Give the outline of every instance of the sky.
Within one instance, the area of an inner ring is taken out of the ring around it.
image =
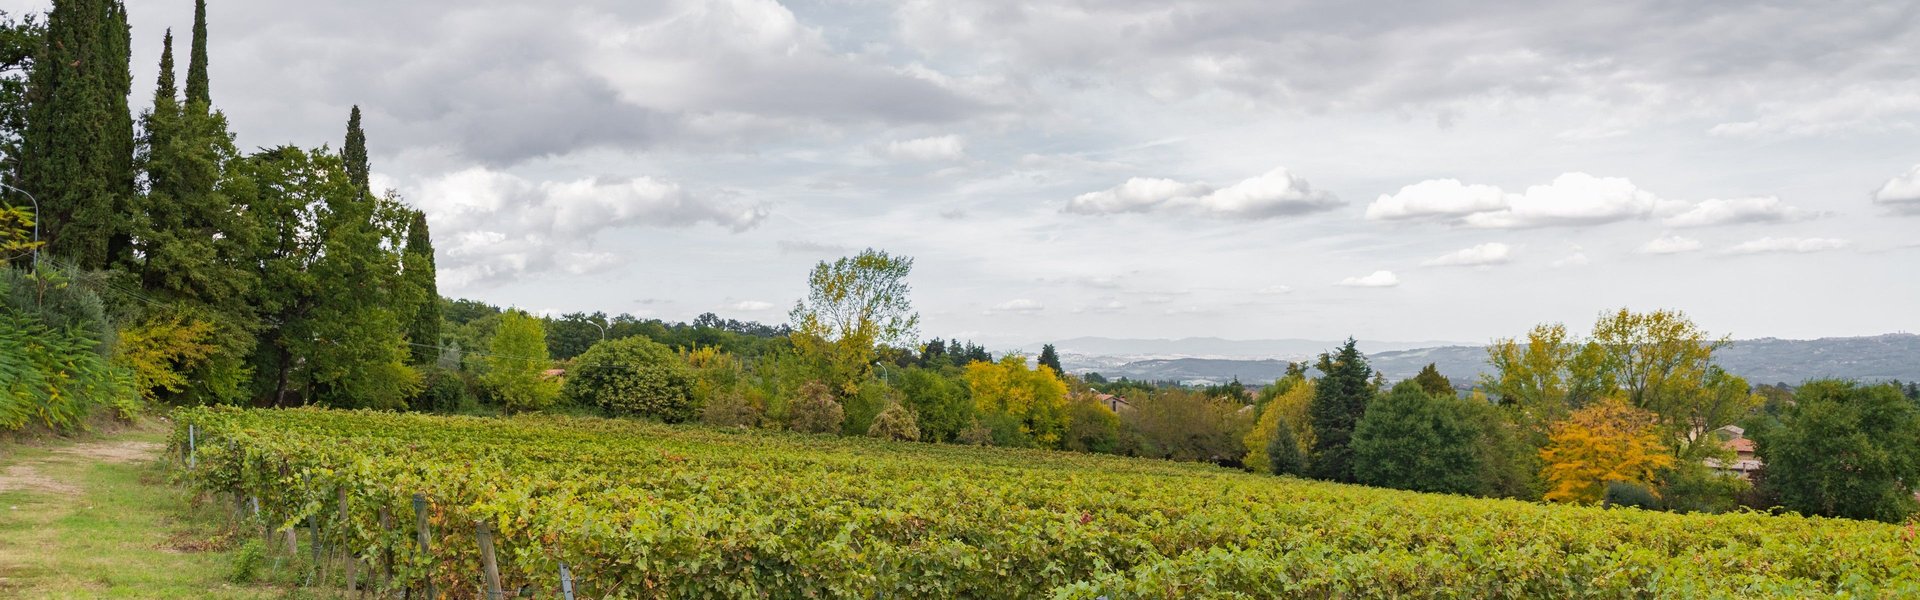
[[[915,259],[910,281],[923,337],[967,337],[1005,346],[1082,336],[1488,341],[1556,320],[1582,331],[1606,308],[1681,309],[1707,330],[1740,338],[1853,336],[1920,330],[1920,4],[1900,2],[1349,2],[1088,0],[587,2],[214,0],[209,7],[212,92],[243,147],[339,145],[350,105],[363,107],[377,186],[393,190],[432,219],[442,294],[551,313],[595,310],[682,321],[704,312],[776,324],[803,294],[810,266],[871,247]],[[188,0],[132,0],[136,110],[149,102],[163,30],[176,28],[184,55],[193,11]],[[45,2],[3,2],[9,12],[44,10]]]

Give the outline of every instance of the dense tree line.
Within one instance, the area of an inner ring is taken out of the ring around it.
[[[195,1],[183,87],[177,74],[174,35],[165,33],[151,103],[135,115],[128,105],[130,38],[124,6],[118,0],[59,0],[44,17],[7,20],[0,29],[0,150],[4,150],[6,227],[40,232],[7,255],[10,315],[49,314],[46,289],[79,297],[100,311],[71,313],[97,321],[86,332],[113,378],[126,382],[126,395],[145,402],[180,405],[221,403],[395,408],[420,393],[423,369],[439,356],[441,315],[426,217],[393,194],[370,189],[367,142],[358,107],[350,109],[343,150],[283,146],[242,153],[215,101],[209,71],[207,5]],[[15,378],[59,381],[74,375],[48,362]],[[48,327],[61,319],[46,317],[37,324]]]

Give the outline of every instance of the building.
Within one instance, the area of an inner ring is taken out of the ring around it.
[[[1725,438],[1722,443],[1723,447],[1733,452],[1736,456],[1730,463],[1713,458],[1705,459],[1705,464],[1719,472],[1745,479],[1750,479],[1753,472],[1759,470],[1764,464],[1757,458],[1755,442],[1751,439],[1744,437],[1744,429],[1737,426],[1730,425],[1714,431],[1716,435]]]
[[[1129,401],[1123,396],[1101,393],[1097,393],[1095,396],[1098,401],[1105,405],[1111,410],[1117,414],[1124,410],[1131,411],[1132,407]]]

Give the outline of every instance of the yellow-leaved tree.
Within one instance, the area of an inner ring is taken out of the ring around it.
[[[1280,422],[1285,422],[1303,456],[1307,455],[1314,442],[1314,436],[1307,412],[1315,393],[1313,380],[1301,378],[1267,403],[1256,424],[1243,439],[1248,452],[1242,463],[1257,473],[1270,473],[1271,465],[1268,449],[1269,443]]]
[[[1009,354],[997,362],[973,362],[966,367],[964,377],[971,391],[978,412],[989,427],[1004,428],[1008,431],[996,431],[996,443],[1003,443],[1007,438],[1045,448],[1058,448],[1067,427],[1067,386],[1048,368],[1029,369],[1024,356]]]
[[[188,373],[213,356],[218,349],[209,341],[213,334],[213,325],[204,321],[189,319],[177,314],[160,314],[120,331],[114,348],[117,360],[132,370],[135,385],[143,401],[151,405],[160,401],[163,394],[180,394],[188,383]]]
[[[1541,475],[1549,487],[1543,499],[1557,502],[1594,503],[1603,499],[1607,482],[1620,481],[1651,489],[1659,470],[1672,465],[1675,459],[1662,442],[1657,425],[1657,416],[1648,411],[1631,407],[1621,398],[1611,397],[1592,404],[1572,413],[1569,418],[1553,425],[1547,445],[1539,451],[1544,464]]]

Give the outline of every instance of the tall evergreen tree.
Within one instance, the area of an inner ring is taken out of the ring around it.
[[[404,279],[415,295],[417,301],[408,330],[414,364],[428,364],[437,359],[442,319],[433,247],[425,213],[413,210],[413,219],[408,227],[402,267]]]
[[[360,108],[355,104],[350,112],[345,143],[342,153],[351,182],[364,195],[371,196],[370,179],[370,168],[365,133],[362,127],[362,117]]]
[[[1450,380],[1438,372],[1436,364],[1430,363],[1421,370],[1413,379],[1427,394],[1438,396],[1448,396],[1457,395]]]
[[[1042,350],[1037,358],[1038,365],[1045,366],[1052,368],[1056,375],[1064,376],[1064,372],[1053,344],[1044,344]]]
[[[10,177],[17,175],[23,135],[25,131],[28,108],[28,82],[36,57],[40,53],[46,30],[45,25],[33,12],[17,18],[0,10],[0,173]],[[0,206],[9,206],[11,199],[0,195]]]
[[[211,105],[208,69],[206,11],[205,0],[196,0],[194,20],[186,89],[186,105],[190,107],[198,106],[200,111],[205,112]]]
[[[1355,341],[1350,338],[1334,355],[1322,354],[1318,367],[1324,374],[1317,384],[1315,397],[1309,408],[1309,419],[1315,436],[1312,454],[1308,462],[1310,474],[1318,478],[1343,482],[1354,482],[1353,453],[1350,446],[1353,431],[1376,392],[1368,380],[1372,370],[1364,357],[1357,350]]]
[[[141,211],[132,216],[140,253],[137,268],[142,286],[151,294],[169,300],[174,317],[207,323],[211,338],[219,350],[190,374],[188,389],[169,391],[169,402],[199,404],[241,400],[246,373],[244,358],[254,345],[253,330],[257,319],[245,301],[254,277],[246,268],[247,227],[223,188],[226,165],[236,153],[223,116],[199,102],[184,111],[177,97],[170,30],[165,36],[153,106],[142,115],[138,162],[145,175],[146,190]]]
[[[75,261],[82,268],[102,268],[130,259],[135,192],[133,120],[126,101],[131,91],[129,34],[124,6],[117,0],[64,0],[55,2],[48,18],[46,39],[29,77],[29,105],[18,183],[38,200],[43,212],[40,219],[49,252]]]

